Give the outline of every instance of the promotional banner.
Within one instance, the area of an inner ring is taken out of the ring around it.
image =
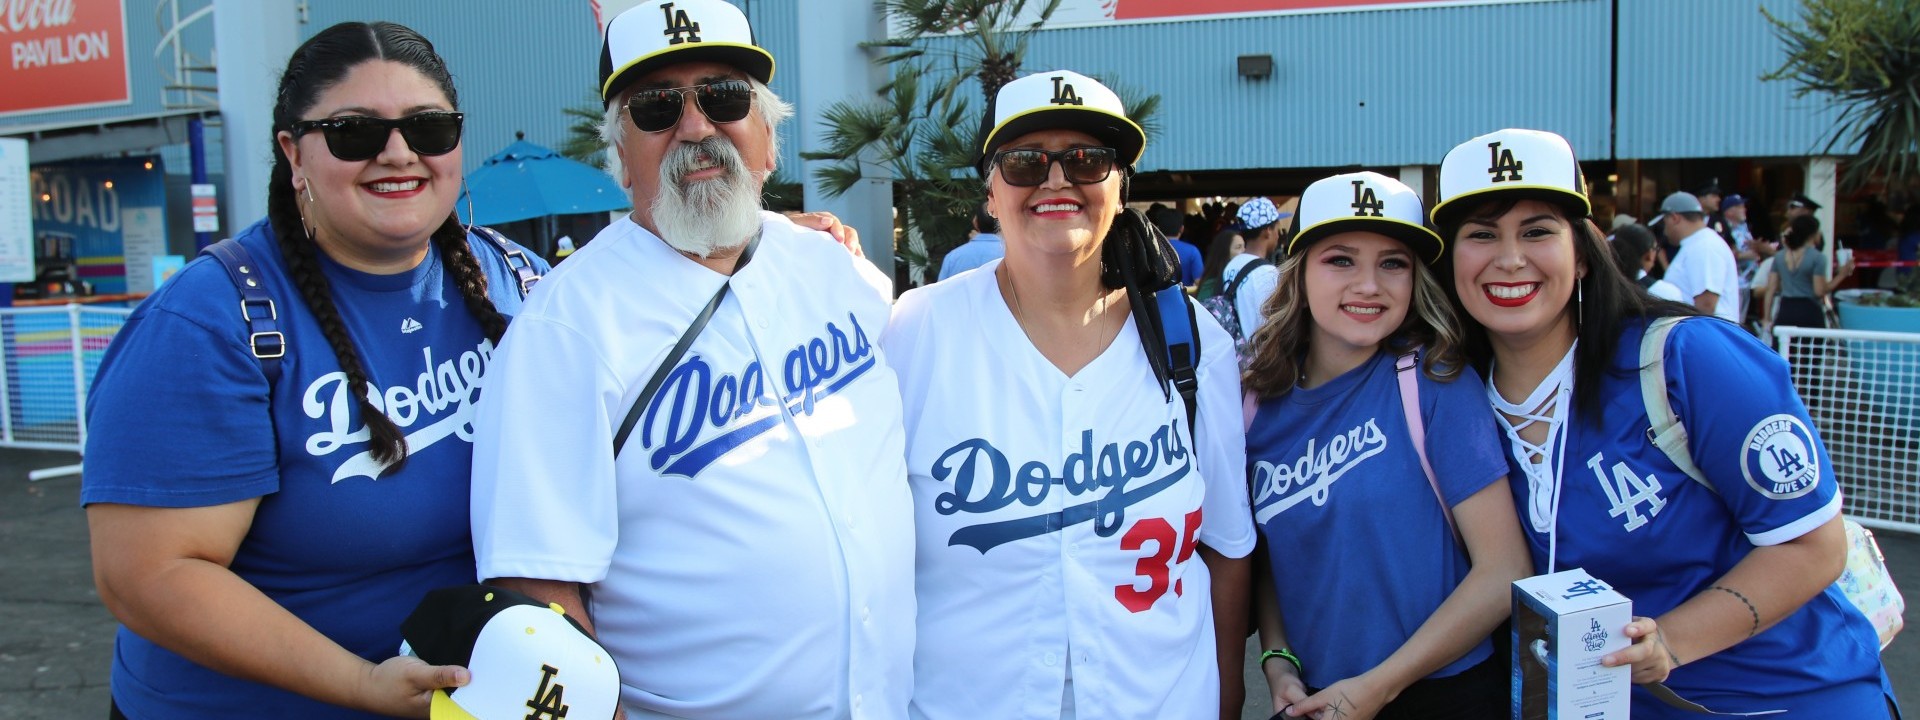
[[[76,277],[91,284],[97,294],[152,291],[154,283],[152,258],[166,253],[164,175],[158,155],[98,160],[77,160],[36,166],[32,172],[34,251],[41,273],[58,268],[70,269]]]
[[[0,67],[0,115],[122,104],[130,102],[129,65],[124,0],[0,0],[0,46],[6,49],[6,60]]]
[[[11,138],[0,138],[0,282],[27,282],[34,278],[32,232],[33,228],[31,215],[34,199],[29,171],[28,143],[25,139]]]

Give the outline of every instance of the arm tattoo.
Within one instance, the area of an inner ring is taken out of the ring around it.
[[[1732,595],[1742,602],[1750,612],[1752,620],[1752,624],[1747,637],[1751,638],[1760,631],[1760,617],[1754,604],[1740,592],[1717,584],[1710,587],[1711,590],[1719,590]]]
[[[1682,664],[1680,660],[1665,640],[1663,629],[1656,627],[1656,639],[1669,659],[1670,663],[1673,668],[1678,668]]]

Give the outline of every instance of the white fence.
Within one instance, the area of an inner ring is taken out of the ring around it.
[[[1920,533],[1920,334],[1782,327],[1775,327],[1774,336],[1777,349],[1786,358],[1796,390],[1804,400],[1832,459],[1845,499],[1844,513],[1866,526]]]
[[[0,409],[0,447],[55,450],[80,452],[85,442],[85,409],[87,393],[106,347],[130,313],[131,309],[72,304],[49,307],[0,308]],[[33,479],[75,472],[78,466],[34,472]]]

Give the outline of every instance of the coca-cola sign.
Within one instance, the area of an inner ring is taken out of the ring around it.
[[[0,14],[0,32],[19,32],[43,28],[52,28],[64,26],[70,23],[75,14],[75,0],[0,0],[0,7],[4,8],[4,14]]]
[[[124,0],[0,0],[0,86],[7,90],[0,94],[0,115],[123,104],[130,102]]]

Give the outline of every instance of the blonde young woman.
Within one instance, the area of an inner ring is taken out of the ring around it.
[[[1497,433],[1478,374],[1465,367],[1451,307],[1427,265],[1441,255],[1441,240],[1422,224],[1423,211],[1416,192],[1389,177],[1367,172],[1329,177],[1310,186],[1302,196],[1298,225],[1286,247],[1281,284],[1265,309],[1269,319],[1254,337],[1255,354],[1243,383],[1259,403],[1247,436],[1254,513],[1268,552],[1256,587],[1263,665],[1276,708],[1287,717],[1473,719],[1505,716],[1508,673],[1494,658],[1489,634],[1509,615],[1508,584],[1524,575],[1528,560],[1507,486]]]

